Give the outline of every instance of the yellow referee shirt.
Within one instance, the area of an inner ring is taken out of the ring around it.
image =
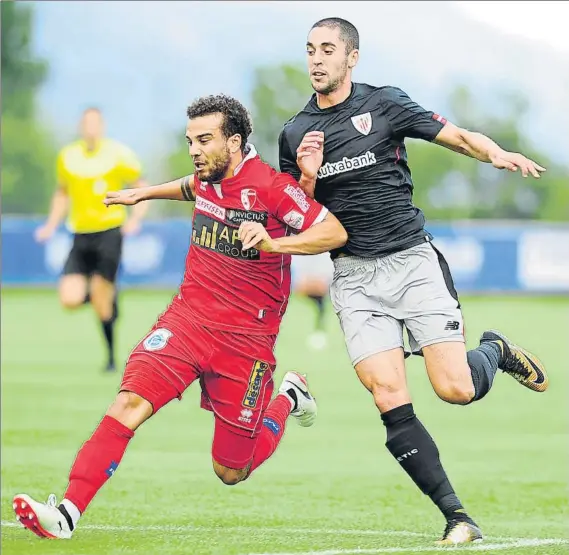
[[[79,140],[63,148],[59,154],[57,162],[57,177],[59,185],[65,189],[70,199],[70,210],[68,218],[68,226],[73,233],[94,233],[121,226],[126,218],[126,210],[124,206],[114,205],[107,207],[102,203],[107,191],[117,191],[137,181],[141,176],[141,164],[132,150],[119,142],[109,139],[102,139],[94,151],[88,151],[85,141]]]

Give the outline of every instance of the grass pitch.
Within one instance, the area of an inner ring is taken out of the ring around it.
[[[192,555],[306,554],[325,555],[438,552],[433,546],[445,523],[428,499],[417,490],[384,447],[385,431],[369,394],[363,390],[350,366],[337,320],[330,308],[327,323],[330,334],[329,346],[324,351],[311,351],[304,342],[313,321],[312,305],[293,297],[279,340],[277,382],[287,369],[306,371],[319,402],[319,421],[310,429],[301,429],[292,421],[276,454],[247,481],[234,487],[223,486],[211,469],[212,414],[199,409],[198,384],[188,391],[181,402],[172,402],[137,432],[116,475],[105,486],[82,519],[74,538],[68,542],[43,541],[17,525],[11,506],[12,495],[23,492],[44,500],[51,491],[61,496],[77,449],[88,438],[115,394],[121,375],[104,375],[102,342],[95,317],[88,307],[70,315],[59,308],[54,291],[2,291],[2,553],[6,555],[127,555],[131,554]],[[550,374],[550,390],[543,394],[532,393],[507,376],[498,374],[492,392],[479,403],[465,407],[447,405],[434,396],[420,358],[415,358],[407,365],[415,410],[440,447],[443,463],[460,498],[487,535],[484,545],[459,550],[464,552],[551,555],[569,552],[567,540],[569,455],[567,396],[569,382],[566,345],[569,316],[568,299],[512,298],[462,298],[469,344],[473,348],[485,326],[501,329],[518,343],[540,354]],[[121,361],[171,299],[171,292],[124,292],[118,340]]]

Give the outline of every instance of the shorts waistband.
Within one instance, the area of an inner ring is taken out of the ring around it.
[[[369,258],[354,256],[345,256],[343,257],[338,257],[333,260],[335,270],[341,270],[357,268],[364,268],[366,267],[371,268],[377,266],[378,258]]]

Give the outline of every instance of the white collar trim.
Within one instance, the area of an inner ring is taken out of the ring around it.
[[[234,175],[237,175],[239,172],[243,167],[246,162],[252,159],[257,156],[257,152],[255,147],[252,143],[247,143],[245,149],[246,155],[240,164],[236,167],[234,171]]]

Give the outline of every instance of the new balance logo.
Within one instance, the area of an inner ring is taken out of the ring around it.
[[[459,325],[460,325],[458,321],[448,321],[445,326],[444,330],[449,330],[456,331],[459,329]]]
[[[321,179],[342,173],[351,171],[372,165],[376,163],[376,157],[371,151],[367,151],[365,154],[352,158],[344,157],[340,162],[329,162],[322,166],[318,172],[317,177]]]
[[[418,449],[415,448],[410,451],[401,455],[402,456],[397,457],[397,461],[401,462],[406,459],[411,457],[419,452]]]

